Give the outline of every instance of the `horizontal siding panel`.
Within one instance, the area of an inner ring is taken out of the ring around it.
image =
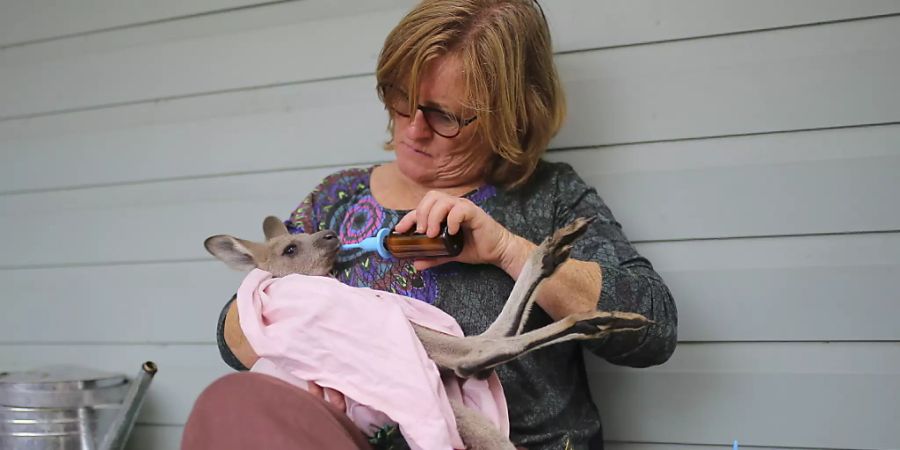
[[[696,445],[676,443],[656,443],[624,442],[606,441],[604,444],[604,450],[711,450],[728,449],[732,448],[732,443],[728,442],[723,442],[717,445]],[[784,450],[784,447],[767,447],[757,446],[749,447],[739,445],[739,448],[757,450]],[[807,448],[791,447],[791,450],[821,450],[821,448]]]
[[[228,11],[214,12],[172,20],[120,28],[82,35],[72,38],[59,39],[0,49],[0,60],[7,67],[19,67],[66,59],[76,55],[110,55],[127,48],[153,53],[152,49],[166,43],[190,43],[196,39],[219,38],[222,45],[227,44],[229,36],[237,35],[250,36],[264,33],[268,30],[287,27],[299,27],[304,24],[343,18],[351,18],[358,15],[394,11],[398,14],[413,5],[415,0],[346,0],[339,2],[324,0],[263,0],[254,6]],[[227,50],[211,46],[211,50],[220,53]],[[263,47],[262,50],[273,51],[274,47]],[[234,51],[246,51],[246,48],[235,48]],[[334,48],[330,42],[327,48]],[[177,73],[172,76],[185,76]],[[151,60],[144,64],[152,64]]]
[[[201,244],[209,235],[227,233],[249,238],[262,237],[261,228],[262,219],[269,214],[284,218],[332,169],[311,169],[306,170],[120,186],[109,188],[85,189],[0,197],[0,228],[8,232],[2,240],[0,267],[39,265],[43,264],[116,263],[181,260],[208,256]],[[49,242],[63,235],[70,237],[67,246]]]
[[[133,430],[126,447],[127,450],[174,450],[180,448],[183,426],[163,426],[147,425],[137,424]]]
[[[633,240],[653,240],[893,230],[900,230],[900,209],[883,207],[895,202],[895,193],[900,190],[900,127],[892,126],[659,143],[551,153],[548,159],[570,163],[588,183],[596,187]]]
[[[130,450],[176,450],[180,448],[183,426],[166,426],[137,424],[133,429],[126,444],[125,449]]]
[[[778,344],[681,344],[668,364],[644,370],[616,368],[592,359],[589,370],[593,393],[604,419],[604,430],[606,439],[629,442],[686,442],[694,444],[724,445],[737,438],[743,445],[783,448],[891,449],[900,441],[900,432],[895,425],[900,412],[900,343],[786,343]]]
[[[835,137],[836,147],[823,147],[821,160],[805,160],[820,139],[812,132],[807,146],[791,147],[789,143],[804,142],[803,136],[782,141],[771,136],[740,138],[736,141],[673,143],[564,152],[552,157],[577,166],[589,183],[597,186],[632,240],[641,241],[821,233],[900,229],[900,210],[883,206],[893,203],[892,193],[900,190],[900,153],[896,146],[872,147],[854,154],[853,139]],[[229,232],[251,238],[257,235],[261,217],[272,214],[284,216],[334,167],[262,173],[0,196],[0,228],[6,231],[0,239],[0,268],[46,265],[194,259],[207,256],[198,244],[210,234]],[[734,167],[712,165],[703,156],[728,151],[733,142],[736,154],[749,147],[773,151],[751,151],[759,160],[750,164],[738,157]],[[696,151],[664,171],[652,155],[671,150],[674,155],[687,146]],[[51,238],[62,233],[69,239],[66,246]],[[884,129],[874,128],[876,137],[860,138],[874,142]],[[866,137],[866,132],[855,130],[850,133]]]
[[[893,422],[900,412],[900,344],[844,343],[777,344],[681,344],[671,361],[661,367],[637,371],[609,366],[589,357],[589,368],[596,400],[604,418],[604,429],[608,440],[631,442],[689,442],[695,444],[722,444],[738,438],[745,445],[781,448],[790,446],[804,448],[891,448],[900,438]],[[146,425],[182,425],[197,395],[213,380],[229,371],[219,360],[214,346],[179,345],[175,346],[105,346],[101,345],[45,346],[0,346],[0,366],[7,370],[22,370],[50,363],[82,364],[132,375],[142,360],[155,360],[160,368],[138,423]]]
[[[73,38],[59,39],[0,49],[0,66],[13,67],[22,67],[67,59],[75,55],[109,55],[128,48],[136,49],[149,49],[175,42],[189,43],[197,39],[224,38],[230,35],[246,35],[282,27],[352,16],[407,7],[410,0],[346,0],[338,3],[325,0],[271,0],[254,7],[219,13],[203,14],[180,19],[129,27],[82,35]],[[230,49],[217,49],[220,54]],[[242,51],[240,47],[231,50]],[[143,64],[152,64],[151,60]],[[153,56],[160,56],[157,51]]]
[[[345,75],[369,74],[373,72],[379,44],[372,36],[385,36],[399,15],[395,12],[377,12],[353,17],[330,18],[288,26],[273,27],[258,31],[215,36],[196,37],[185,41],[169,41],[153,45],[146,49],[125,48],[99,53],[39,62],[23,66],[12,66],[4,61],[0,52],[0,79],[4,80],[0,94],[0,118],[126,102],[139,101],[254,86],[280,84]],[[321,46],[321,36],[327,35],[331,41],[327,50]],[[61,79],[60,73],[68,74]]]
[[[900,91],[893,89],[895,74],[900,72],[900,39],[896,39],[900,23],[899,17],[772,32],[562,55],[560,60],[570,101],[569,122],[552,144],[553,148],[589,147],[628,143],[900,121]],[[232,93],[0,123],[0,189],[9,191],[199,175],[295,166],[300,159],[307,164],[356,163],[382,154],[378,148],[384,136],[384,113],[374,93],[374,77],[367,77]],[[172,155],[198,155],[177,165],[159,163]],[[882,148],[887,144],[877,133],[869,142]],[[775,137],[752,142],[776,143],[781,138]],[[896,127],[883,132],[896,139]],[[690,142],[677,147],[682,150],[696,145]],[[48,168],[56,161],[63,170]],[[852,149],[864,148],[852,142]],[[116,170],[128,165],[132,170]]]
[[[0,318],[0,342],[57,343],[63,342],[126,343],[215,343],[217,317],[226,302],[236,291],[245,274],[230,269],[210,257],[208,261],[163,263],[0,271],[0,279],[10,283],[10,297],[29,298],[28,302],[13,302],[12,308]],[[103,326],[85,326],[84,320],[95,322]],[[193,244],[202,250],[202,240]],[[72,317],[82,318],[73,322]]]
[[[162,20],[183,16],[214,12],[232,8],[248,6],[267,2],[265,0],[193,0],[188,2],[176,0],[157,1],[151,2],[104,0],[82,0],[78,2],[64,2],[49,0],[9,0],[3,2],[3,15],[0,15],[0,48],[25,42],[46,39],[73,34]]]
[[[85,38],[76,44],[51,42],[0,53],[0,89],[0,119],[96,106],[303,81],[321,78],[373,73],[376,56],[384,37],[407,9],[408,2],[384,2],[370,5],[360,2],[344,9],[346,17],[327,18],[304,23],[282,24],[283,18],[275,20],[280,26],[248,30],[238,33],[215,33],[218,27],[229,31],[243,20],[244,11],[204,18],[211,23],[200,28],[211,30],[199,37],[192,21],[160,24],[160,29],[123,30]],[[775,1],[755,10],[767,12],[743,15],[735,14],[725,5],[713,9],[718,15],[747,18],[715,25],[716,20],[701,20],[687,8],[659,7],[660,2],[648,2],[641,8],[610,7],[611,14],[603,15],[604,6],[592,6],[590,11],[580,11],[579,1],[562,4],[553,21],[561,24],[558,49],[592,48],[653,40],[700,36],[708,33],[768,27],[897,11],[898,7],[885,2],[857,9],[830,2],[824,13],[811,13],[819,8],[792,5],[790,14],[784,14]],[[670,9],[684,11],[669,27],[655,25],[661,19],[647,12],[663,12]],[[607,34],[595,35],[597,13],[621,25]],[[294,17],[286,12],[307,7],[307,1],[268,8],[267,14]],[[603,41],[609,36],[616,36],[614,30],[628,30],[632,23],[643,24],[635,30],[663,28],[663,32],[630,33],[616,39]],[[340,51],[323,51],[319,36],[329,35],[330,47]],[[571,38],[565,35],[567,29],[582,30]],[[711,2],[703,1],[693,5],[701,10]],[[174,36],[160,43],[159,36]],[[259,15],[251,10],[245,14]],[[114,44],[125,41],[130,45]]]
[[[163,450],[179,448],[183,427],[179,426],[169,426],[137,425],[134,430],[126,448],[130,450]],[[712,450],[716,448],[731,448],[725,443],[712,448],[708,445],[699,445],[664,443],[627,443],[606,441],[604,446],[605,450]],[[753,446],[752,450],[784,450],[776,447],[765,447]],[[821,450],[810,448],[793,448],[790,450]],[[749,448],[745,446],[740,448]]]
[[[900,315],[897,281],[900,276],[900,233],[885,234],[818,236],[782,238],[666,242],[639,244],[636,249],[652,261],[674,295],[679,314],[679,339],[683,341],[763,341],[900,340],[900,327],[895,319]]]
[[[900,5],[892,0],[871,0],[850,3],[840,0],[803,0],[787,2],[776,0],[692,0],[673,2],[662,0],[623,1],[619,0],[554,0],[542,3],[558,50],[568,51],[660,41],[800,25],[900,13]]]
[[[371,76],[253,91],[248,91],[50,117],[16,122],[27,127],[20,128],[10,122],[0,123],[0,192],[202,176],[369,162],[393,158],[380,147],[388,136],[385,130],[386,112],[375,96],[375,81]]]
[[[571,112],[555,147],[580,147],[608,143],[625,143],[815,128],[900,121],[900,90],[893,88],[900,69],[900,18],[894,17],[774,31],[562,55],[558,59],[559,70],[565,86]]]
[[[663,0],[642,0],[627,2],[616,0],[601,0],[590,2],[574,0],[558,0],[544,5],[558,49],[564,51],[719,34],[859,18],[898,13],[900,9],[893,0],[872,0],[850,3],[839,0],[798,0],[787,4],[774,0],[761,0],[749,4],[741,0],[685,0],[677,7]],[[65,3],[52,3],[46,0],[28,2],[20,0],[5,3],[5,15],[0,18],[0,47],[26,42],[176,18],[196,14],[208,14],[233,8],[278,3],[264,0],[197,0],[190,2],[155,2],[151,4],[91,0],[79,3],[77,8]],[[351,13],[373,6],[382,10],[398,7],[411,7],[415,2],[411,0],[344,1],[339,4],[317,0],[305,0],[305,5],[276,5],[230,13],[238,17],[245,26],[278,25],[295,21],[300,17],[325,17]],[[219,33],[231,30],[232,22],[224,13],[212,20],[205,17],[189,17],[194,29],[213,28],[216,23]],[[187,32],[182,24],[154,24],[156,35],[170,35],[177,30]],[[129,35],[140,34],[132,30],[115,30],[123,46]],[[25,51],[33,51],[38,47],[33,45]],[[61,46],[60,42],[42,47]],[[89,44],[82,39],[81,46]]]
[[[900,279],[900,233],[891,234],[824,236],[740,240],[671,242],[639,244],[637,249],[652,261],[675,296],[679,312],[679,340],[684,341],[846,341],[889,340],[900,341],[900,304],[895,280]],[[59,343],[64,342],[127,343],[214,343],[216,318],[225,302],[236,291],[244,275],[213,259],[198,261],[36,269],[0,270],[0,285],[6,286],[6,296],[29,301],[9,302],[0,318],[0,342]],[[261,231],[256,230],[242,237],[261,239]],[[190,247],[203,252],[200,237]],[[96,322],[98,326],[85,326],[84,320]],[[178,321],[172,318],[173,311],[178,311]],[[209,229],[207,236],[219,232]]]

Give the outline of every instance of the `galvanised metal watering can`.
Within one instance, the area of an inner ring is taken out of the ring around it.
[[[143,364],[136,377],[130,381],[123,375],[112,374],[84,368],[61,366],[25,372],[0,373],[0,448],[20,450],[122,450],[133,427],[151,381],[157,370],[156,364],[148,361]]]

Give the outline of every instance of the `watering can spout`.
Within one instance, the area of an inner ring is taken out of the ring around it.
[[[157,365],[151,361],[147,361],[142,366],[132,383],[117,414],[106,433],[98,450],[122,450],[133,427],[153,377],[157,371]]]

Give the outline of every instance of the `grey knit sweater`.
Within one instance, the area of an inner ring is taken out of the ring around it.
[[[648,260],[637,253],[595,190],[584,182],[568,164],[541,162],[527,184],[509,192],[488,185],[465,195],[513,233],[537,243],[576,217],[598,216],[587,232],[575,243],[571,258],[599,263],[602,275],[599,309],[638,312],[656,323],[640,332],[619,334],[600,340],[578,343],[566,343],[536,351],[497,369],[508,400],[513,443],[534,450],[572,448],[602,449],[602,434],[599,416],[588,389],[582,351],[583,347],[614,364],[639,367],[661,364],[673,353],[676,343],[677,312],[671,294]],[[513,286],[513,280],[499,268],[489,265],[449,264],[417,273],[409,261],[386,261],[373,254],[357,252],[340,256],[334,275],[347,284],[391,291],[432,303],[454,317],[467,335],[483,332],[500,311]],[[312,232],[324,229],[335,230],[345,244],[374,234],[377,228],[394,226],[406,212],[382,208],[374,199],[369,188],[370,168],[345,170],[327,177],[293,212],[287,223],[292,232]],[[235,369],[245,369],[224,344],[222,331],[225,308],[219,319],[218,340],[223,359]],[[526,328],[531,329],[548,324],[552,319],[536,306]]]

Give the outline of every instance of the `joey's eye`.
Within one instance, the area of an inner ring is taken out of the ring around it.
[[[297,247],[296,244],[291,244],[284,248],[283,252],[283,256],[292,256],[296,254]]]

